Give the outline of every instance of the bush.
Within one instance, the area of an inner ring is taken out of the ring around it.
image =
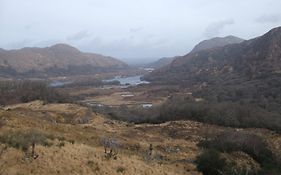
[[[263,171],[268,171],[272,170],[276,171],[281,172],[281,168],[280,170],[281,165],[276,158],[272,152],[268,147],[267,143],[264,140],[264,139],[257,135],[244,132],[228,131],[220,134],[214,138],[210,140],[199,143],[199,146],[210,149],[215,149],[224,152],[230,152],[241,151],[248,154],[249,155],[258,162],[259,162],[261,166]]]
[[[71,100],[68,96],[68,95],[62,93],[55,89],[48,86],[47,82],[41,81],[40,81],[18,80],[20,81],[0,81],[0,105],[7,105],[16,103],[27,102],[35,100],[41,100],[47,103],[55,102],[62,103],[66,102],[70,102]]]
[[[32,143],[41,144],[48,144],[47,141],[47,137],[43,134],[35,130],[34,130],[24,133],[20,131],[6,133],[1,135],[0,138],[0,142],[1,142],[8,145],[8,146],[13,147],[17,149],[20,149],[26,152],[32,144]]]
[[[5,119],[0,118],[0,128],[4,126],[6,123],[4,120]]]
[[[60,142],[58,145],[59,149],[60,148],[65,146],[65,142]]]
[[[220,102],[197,101],[190,97],[178,96],[172,96],[163,104],[159,106],[154,106],[150,108],[145,109],[141,107],[132,107],[122,106],[114,108],[103,107],[96,110],[109,116],[110,118],[134,123],[161,123],[169,121],[182,120],[192,120],[196,121],[224,126],[247,128],[249,127],[264,128],[270,129],[281,133],[281,119],[279,114],[274,112],[270,112],[260,107],[250,104],[242,104],[231,102]]]
[[[105,146],[104,147],[104,151],[105,155],[106,158],[111,159],[109,158],[117,159],[118,150],[120,147],[121,146],[117,139],[113,138],[102,138],[100,141],[101,145]]]
[[[222,158],[220,152],[219,152],[215,150],[211,149],[209,150],[205,150],[202,154],[197,157],[196,161],[197,165],[197,169],[203,173],[205,175],[221,175],[223,171],[224,167],[226,167],[226,159]]]
[[[141,107],[143,106],[128,107],[124,105],[119,106],[121,107],[109,107],[111,108],[106,107],[95,109],[94,110],[104,114],[110,117],[111,119],[125,121],[133,123],[154,123],[156,118],[159,116],[159,112],[160,112],[158,107],[146,108]]]
[[[116,80],[117,81],[104,81],[100,79],[95,78],[91,78],[87,77],[88,78],[80,78],[79,80],[72,82],[68,84],[63,85],[62,87],[72,88],[79,87],[101,87],[107,85],[120,85],[120,82]]]
[[[215,149],[208,149],[198,156],[195,162],[197,163],[197,169],[203,173],[205,175],[256,175],[256,171],[255,170],[244,167],[237,166],[236,162],[235,162],[224,157],[220,152]]]
[[[118,167],[116,171],[118,173],[124,173],[125,172],[125,168],[123,167]]]
[[[192,99],[181,97],[176,96],[171,98],[165,103],[163,105],[160,110],[161,112],[159,116],[156,120],[157,122],[161,122],[177,120],[193,120],[197,121],[225,126],[238,127],[250,127],[267,128],[272,130],[281,132],[281,119],[277,113],[271,112],[266,111],[266,110],[251,104],[242,104],[230,102],[213,102],[203,101],[197,102]]]

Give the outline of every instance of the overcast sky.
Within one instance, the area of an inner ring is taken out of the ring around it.
[[[249,39],[263,34],[274,27],[281,26],[281,0],[172,0],[0,0],[0,48],[11,49],[36,46],[41,47],[49,46],[56,43],[68,43],[78,48],[83,51],[99,53],[112,56],[123,59],[128,58],[157,58],[167,56],[183,55],[190,51],[195,44],[202,40],[217,36],[234,35],[245,39]]]

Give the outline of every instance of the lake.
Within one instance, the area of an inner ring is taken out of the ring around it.
[[[73,83],[70,81],[62,81],[54,80],[56,81],[52,81],[49,85],[51,87],[61,87],[65,85]]]
[[[142,75],[140,75],[136,76],[122,77],[118,76],[112,79],[107,80],[103,80],[106,82],[119,81],[121,85],[131,85],[133,86],[141,84],[150,84],[148,83],[150,82],[141,80]]]
[[[148,84],[151,82],[141,80],[142,75],[137,75],[139,76],[135,76],[123,77],[117,76],[114,78],[113,79],[103,80],[104,82],[108,82],[119,81],[122,86],[135,86],[141,84]],[[54,80],[56,81],[52,81],[49,85],[51,87],[61,87],[65,85],[73,83],[72,81],[62,81]]]

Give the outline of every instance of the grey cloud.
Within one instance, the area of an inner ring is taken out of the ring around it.
[[[153,57],[172,56],[185,54],[196,44],[202,40],[213,36],[222,35],[235,35],[247,39],[258,36],[281,24],[278,15],[259,15],[266,14],[280,14],[281,0],[214,0],[210,1],[206,0],[144,0],[140,1],[124,0],[47,0],[29,0],[25,1],[15,0],[0,0],[0,25],[1,29],[0,36],[0,48],[9,49],[24,47],[28,46],[32,47],[36,46],[43,47],[58,43],[66,43],[74,46],[81,50],[94,52],[121,58],[128,57]],[[251,7],[251,12],[247,7]]]
[[[38,22],[31,22],[33,23],[26,24],[24,27],[25,30],[33,30],[31,29],[37,26],[41,24]]]
[[[259,23],[276,23],[281,21],[281,14],[267,14],[263,15],[257,18],[255,21]]]
[[[171,45],[167,39],[161,39],[148,37],[151,35],[149,35],[139,39],[141,38],[135,38],[127,37],[121,38],[111,41],[106,41],[106,40],[102,38],[98,38],[98,37],[91,40],[87,43],[81,45],[79,46],[85,50],[83,51],[90,52],[98,52],[104,55],[108,55],[113,56],[120,58],[124,58],[145,57],[157,57],[157,54],[161,53],[161,56],[170,55],[171,55],[171,50],[169,50],[173,47]]]
[[[6,47],[8,49],[19,49],[23,47],[27,47],[31,45],[33,41],[29,39],[24,39],[22,40],[21,40],[17,42],[12,42],[7,44]]]
[[[54,40],[44,40],[37,42],[34,43],[34,46],[39,47],[48,47],[61,42],[63,41],[52,39]]]
[[[226,26],[234,24],[234,20],[232,19],[225,19],[227,20],[223,20],[212,23],[205,29],[204,36],[209,37],[214,37],[220,35],[223,30]]]
[[[144,28],[140,27],[136,27],[138,28],[131,28],[130,31],[132,33],[136,33],[142,30]]]
[[[67,37],[67,40],[70,41],[78,41],[91,36],[90,35],[88,32],[89,31],[84,30],[82,31],[81,31],[72,35]]]

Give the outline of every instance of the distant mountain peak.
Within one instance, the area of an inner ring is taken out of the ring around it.
[[[205,40],[196,45],[192,51],[189,53],[193,53],[198,52],[202,50],[212,49],[218,47],[222,47],[231,44],[241,43],[245,40],[232,35],[227,35],[229,36],[222,37],[218,37],[212,38],[208,40]],[[147,65],[148,66],[154,68],[160,68],[170,64],[171,63],[177,58],[179,57],[177,56],[173,57],[165,57],[158,60]]]
[[[74,47],[68,44],[62,43],[57,43],[59,44],[52,45],[51,48],[74,48]]]
[[[214,37],[209,39],[203,40],[206,41],[219,39],[223,39],[221,40],[226,39],[233,39],[244,40],[240,38],[232,35],[226,35],[228,36],[220,37]]]
[[[274,42],[281,42],[281,27],[276,27],[278,28],[275,28],[271,30],[261,37],[260,38],[266,39],[271,41]]]
[[[145,77],[149,81],[166,81],[180,83],[186,82],[191,83],[195,83],[212,82],[232,80],[232,79],[238,82],[243,82],[246,80],[262,81],[271,76],[280,76],[281,64],[281,27],[278,27],[271,30],[262,36],[236,44],[225,45],[224,47],[219,47],[215,49],[210,49],[198,51],[194,55],[193,53],[177,58],[170,64],[164,68],[158,69]]]
[[[59,43],[54,45],[48,48],[50,48],[50,49],[54,50],[67,51],[65,52],[69,51],[76,52],[80,52],[78,49],[70,45],[63,43]]]
[[[277,27],[270,30],[267,34],[281,34],[281,26],[279,27]]]
[[[222,47],[231,44],[235,44],[240,43],[244,41],[245,40],[238,37],[231,35],[228,36],[224,37],[217,37],[202,41],[194,47],[191,53],[197,52],[203,50],[210,49],[218,47]]]

